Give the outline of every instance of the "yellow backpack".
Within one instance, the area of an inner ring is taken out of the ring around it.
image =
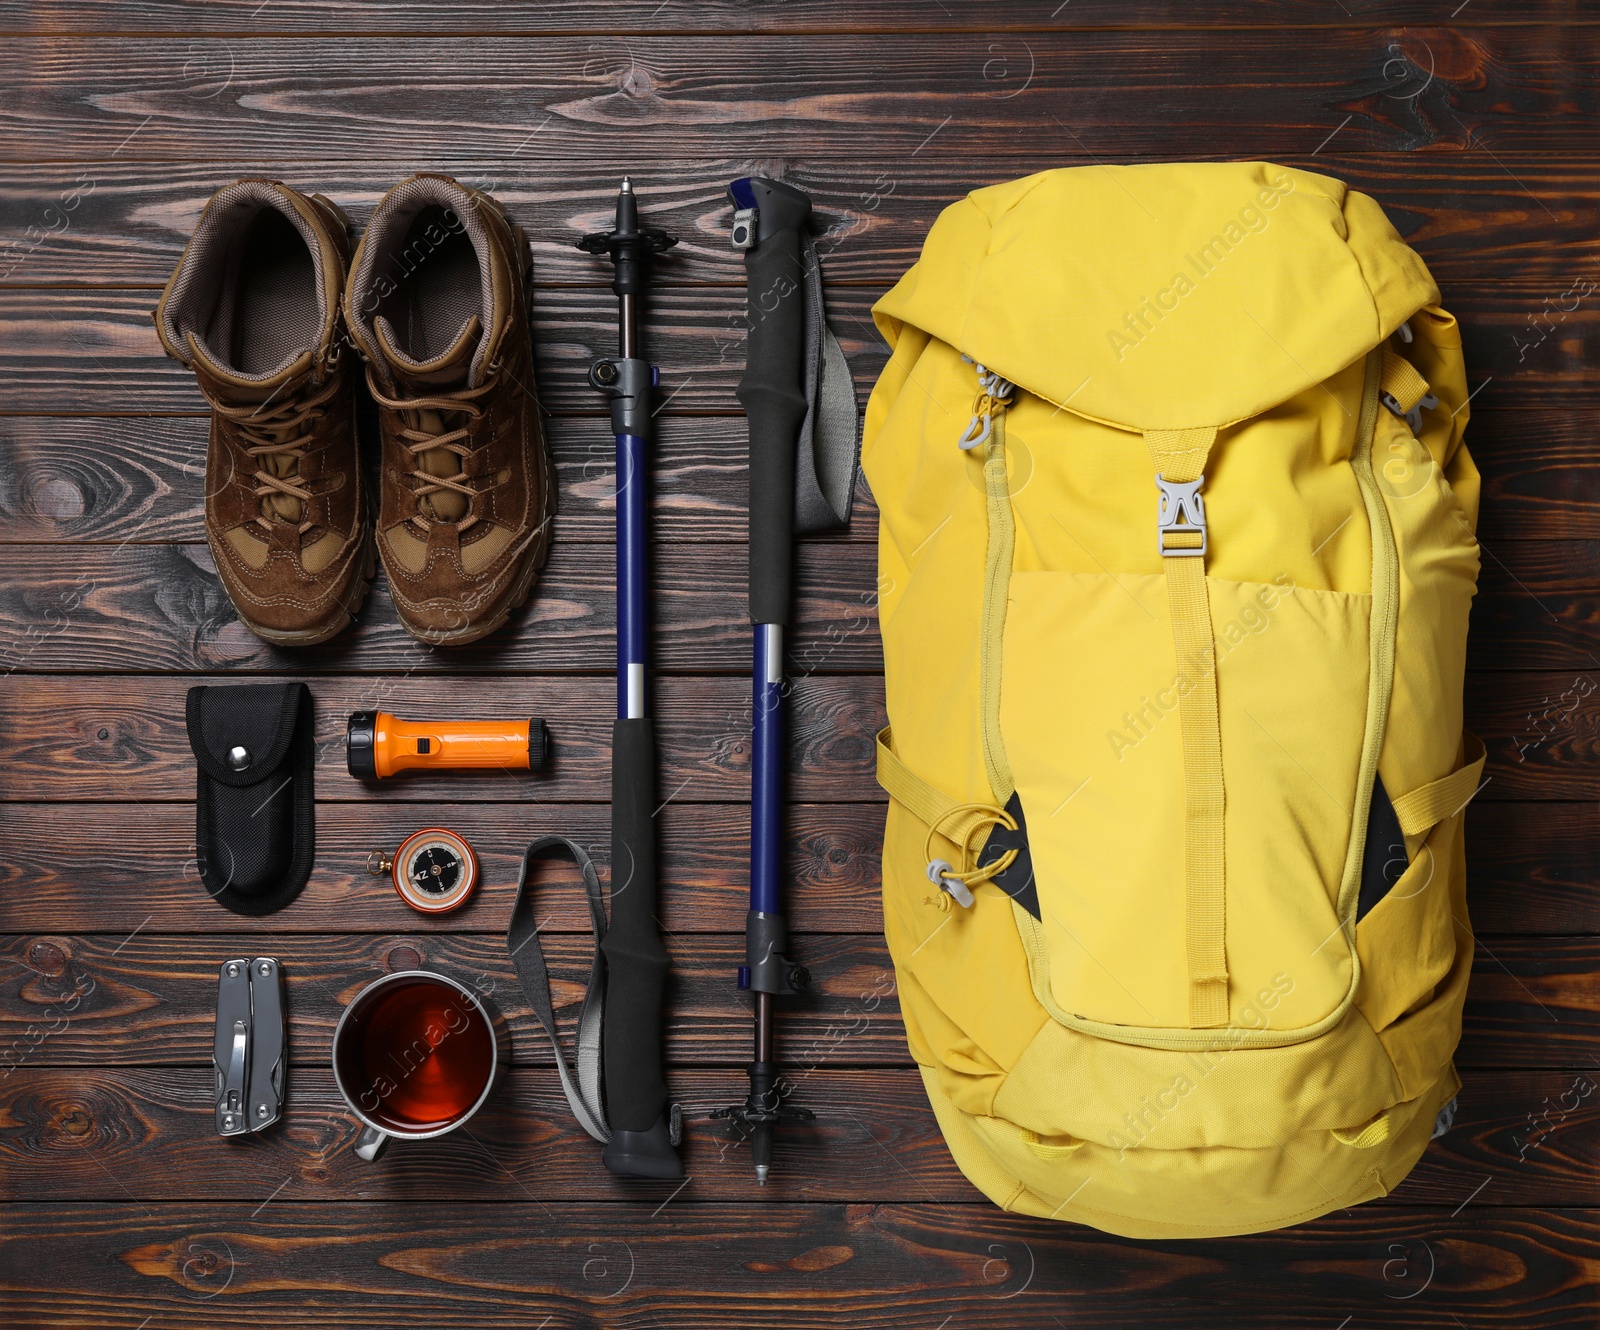
[[[1481,781],[1483,748],[1461,725],[1465,638],[1480,558],[1474,531],[1480,481],[1462,440],[1468,404],[1459,333],[1428,272],[1372,200],[1329,178],[1261,163],[1065,168],[976,191],[940,215],[917,262],[873,311],[893,353],[867,408],[863,462],[881,512],[880,605],[890,726],[878,738],[878,778],[890,797],[883,856],[883,908],[909,1043],[952,1155],[970,1180],[1003,1208],[1141,1237],[1211,1236],[1274,1229],[1389,1192],[1448,1121],[1459,1082],[1452,1066],[1473,946],[1466,914],[1461,812]]]

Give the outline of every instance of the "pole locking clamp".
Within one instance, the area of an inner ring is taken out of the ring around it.
[[[735,209],[730,237],[731,246],[737,250],[750,250],[756,245],[759,232],[759,210],[755,207]]]

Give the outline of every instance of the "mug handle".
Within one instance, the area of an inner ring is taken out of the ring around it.
[[[368,1126],[363,1129],[353,1150],[358,1158],[367,1161],[376,1160],[384,1151],[390,1139],[388,1134]]]

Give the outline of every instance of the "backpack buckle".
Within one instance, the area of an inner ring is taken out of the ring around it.
[[[1398,418],[1406,422],[1414,436],[1420,437],[1422,432],[1422,410],[1432,410],[1438,406],[1438,399],[1433,393],[1427,393],[1409,410],[1403,410],[1394,395],[1386,391],[1380,391],[1380,400],[1383,406]]]
[[[1208,547],[1205,507],[1200,491],[1206,481],[1204,475],[1191,482],[1172,482],[1157,474],[1156,481],[1159,492],[1158,523],[1158,551],[1162,557],[1204,557]]]

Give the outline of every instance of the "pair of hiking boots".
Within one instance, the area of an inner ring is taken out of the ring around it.
[[[264,179],[240,180],[212,196],[153,314],[165,351],[191,369],[212,408],[204,526],[220,579],[244,624],[272,644],[309,645],[328,640],[354,618],[381,557],[400,619],[414,637],[437,646],[469,643],[496,629],[526,599],[548,550],[557,493],[535,397],[529,317],[531,254],[526,237],[490,196],[443,176],[415,175],[383,197],[353,254],[349,219],[331,200]],[[358,450],[354,350],[379,408],[381,471],[375,522]]]

